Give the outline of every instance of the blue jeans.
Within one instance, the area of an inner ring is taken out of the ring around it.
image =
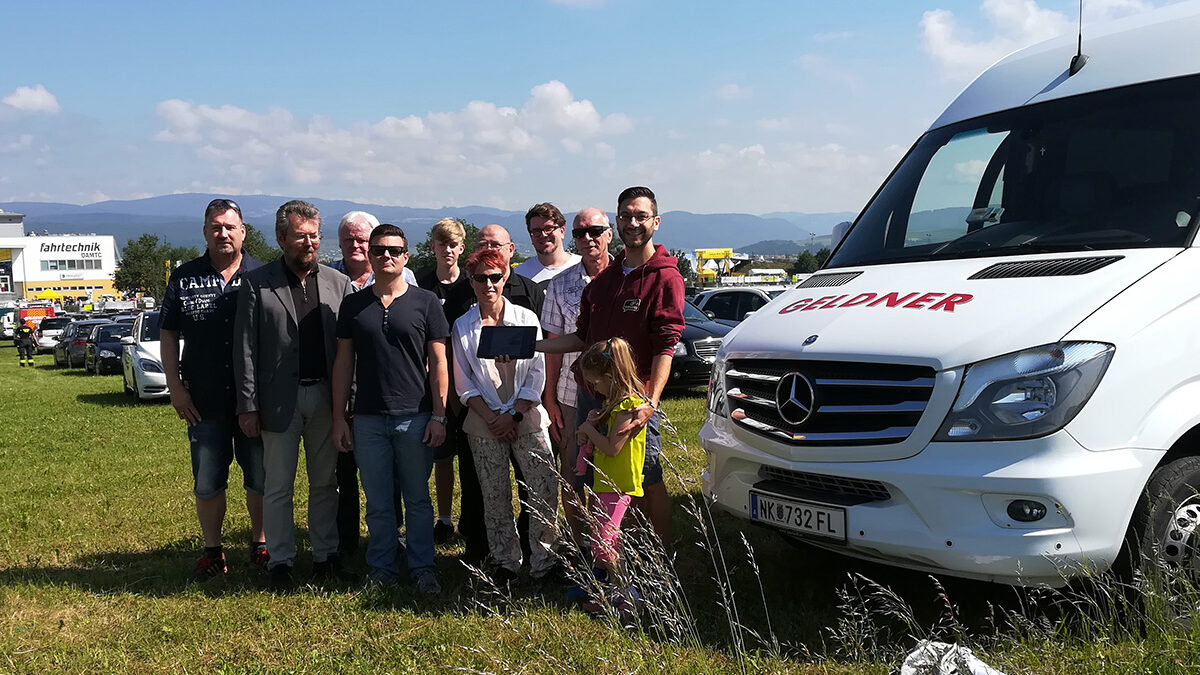
[[[246,493],[263,495],[265,485],[264,452],[261,438],[249,438],[242,433],[235,416],[205,417],[196,425],[187,427],[194,482],[194,495],[200,499],[209,499],[223,495],[227,487],[230,463],[235,459],[243,471],[243,485]]]
[[[366,500],[365,518],[369,534],[366,556],[367,565],[378,574],[394,577],[399,575],[397,560],[399,523],[395,501],[396,491],[402,496],[405,511],[408,572],[413,576],[434,566],[434,512],[428,485],[433,465],[433,449],[421,442],[430,416],[425,413],[410,416],[374,415],[355,415],[353,423],[354,437],[354,451]]]

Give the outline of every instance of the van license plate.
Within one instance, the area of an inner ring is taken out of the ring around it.
[[[838,540],[842,542],[846,542],[845,509],[783,498],[750,491],[750,507],[751,519],[777,526],[800,533]]]

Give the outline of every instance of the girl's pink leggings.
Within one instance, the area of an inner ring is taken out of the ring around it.
[[[631,501],[631,497],[625,494],[608,492],[596,493],[601,508],[597,514],[597,531],[592,534],[592,548],[597,564],[615,564],[617,557],[618,543],[621,522]]]

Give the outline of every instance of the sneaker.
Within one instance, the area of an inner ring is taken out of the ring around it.
[[[269,571],[269,576],[267,584],[268,590],[275,593],[286,593],[292,591],[295,585],[292,573],[292,566],[287,564],[282,564],[272,567]]]
[[[426,595],[436,595],[441,593],[442,589],[435,572],[427,569],[416,574],[415,581],[418,591]]]
[[[453,525],[444,521],[438,520],[435,524],[433,533],[435,544],[440,546],[448,544],[453,538],[455,534],[455,529]]]
[[[269,554],[265,542],[251,542],[249,546],[249,566],[256,571],[265,571],[269,560]]]
[[[203,556],[196,561],[193,570],[193,578],[197,581],[204,581],[211,578],[225,575],[227,572],[227,563],[223,552],[217,557],[213,557]]]

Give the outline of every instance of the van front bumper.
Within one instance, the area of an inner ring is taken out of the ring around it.
[[[886,461],[790,462],[752,447],[727,419],[709,417],[699,435],[708,457],[702,490],[721,510],[751,520],[750,490],[844,509],[846,541],[840,542],[772,527],[812,544],[853,557],[933,573],[1019,585],[1062,585],[1085,569],[1106,570],[1119,554],[1136,499],[1163,452],[1131,448],[1094,452],[1083,447],[1065,430],[1040,439],[998,442],[931,443],[912,457]],[[1045,504],[1047,515],[1034,523],[1017,522],[1007,515],[1007,504],[1020,498]],[[839,495],[848,478],[886,488],[869,499]],[[855,447],[844,448],[847,460],[853,460]]]

